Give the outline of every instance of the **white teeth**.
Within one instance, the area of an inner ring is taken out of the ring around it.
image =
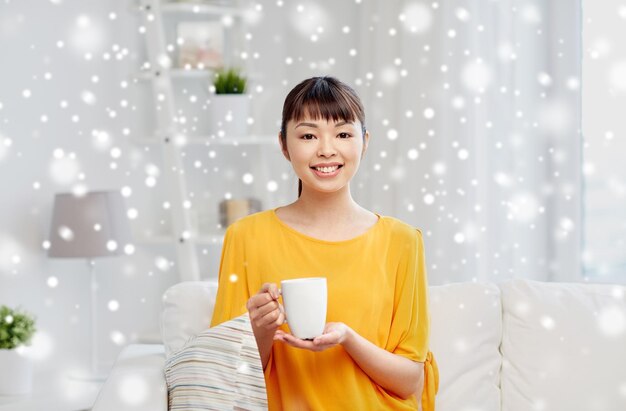
[[[315,167],[316,170],[326,173],[330,173],[333,172],[338,169],[338,166],[335,166],[331,167]]]

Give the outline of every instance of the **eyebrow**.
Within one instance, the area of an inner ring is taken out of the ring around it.
[[[304,122],[297,125],[295,128],[297,128],[301,126],[306,126],[314,128],[318,128],[318,126],[316,124],[312,123],[308,123]],[[348,124],[351,124],[346,121],[344,121],[337,123],[335,126],[335,128]]]

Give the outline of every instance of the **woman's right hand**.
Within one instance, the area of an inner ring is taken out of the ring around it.
[[[264,334],[269,334],[273,335],[277,328],[281,326],[285,321],[284,307],[277,301],[281,293],[276,284],[270,283],[265,283],[257,294],[253,295],[247,302],[247,308],[255,335],[260,331]]]

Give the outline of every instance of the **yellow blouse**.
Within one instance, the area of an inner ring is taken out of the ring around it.
[[[310,237],[292,228],[279,219],[274,208],[239,219],[227,228],[221,257],[218,292],[211,326],[215,326],[245,313],[247,300],[258,291],[264,283],[280,284],[280,280],[307,277],[326,277],[328,289],[327,322],[343,322],[365,338],[388,351],[424,363],[425,384],[421,402],[424,411],[434,411],[434,398],[438,388],[438,375],[436,363],[428,350],[429,322],[426,269],[422,236],[420,231],[393,217],[380,216],[376,224],[363,234],[345,241],[327,241]],[[275,341],[265,373],[269,410],[332,410],[336,409],[373,410],[416,410],[418,404],[415,396],[403,400],[374,383],[339,345],[318,353],[295,348]],[[288,332],[288,326],[283,324],[282,329]]]

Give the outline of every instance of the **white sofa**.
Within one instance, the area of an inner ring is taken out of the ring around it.
[[[460,283],[430,287],[431,329],[431,349],[439,365],[440,381],[436,404],[437,411],[596,411],[626,411],[626,287],[621,285],[550,283],[516,279],[497,283]],[[162,320],[163,345],[130,345],[123,350],[96,401],[93,411],[111,411],[138,410],[167,411],[167,390],[163,372],[165,355],[182,347],[187,339],[207,327],[210,321],[217,284],[205,282],[187,282],[175,285],[165,293]]]

